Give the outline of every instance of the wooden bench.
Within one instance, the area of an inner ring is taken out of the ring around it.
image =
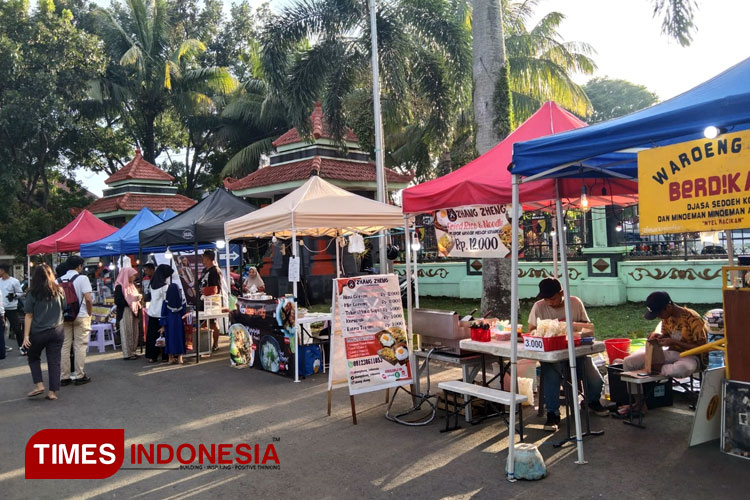
[[[443,390],[446,407],[446,427],[440,432],[446,432],[460,428],[458,422],[460,409],[465,406],[471,404],[472,398],[476,398],[493,403],[501,404],[507,406],[511,406],[511,401],[512,393],[461,381],[447,381],[438,383],[439,389]],[[515,400],[519,417],[520,438],[523,442],[523,426],[522,403],[527,401],[528,397],[516,393]],[[454,411],[449,411],[449,395],[453,394],[453,403]],[[461,405],[458,401],[458,395],[464,396],[464,401]],[[455,417],[455,423],[451,428],[450,424],[450,418]]]

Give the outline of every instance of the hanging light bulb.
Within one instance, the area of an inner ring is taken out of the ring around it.
[[[622,223],[618,221],[618,223],[615,227],[615,231],[620,232],[624,229],[623,228]]]
[[[171,260],[173,257],[173,255],[169,246],[164,254],[164,256],[167,260]]]
[[[108,268],[111,272],[112,271],[115,269],[115,265],[113,262],[109,264]]]
[[[98,264],[98,267],[103,267],[103,263],[101,260]]]
[[[305,240],[299,240],[299,244],[302,248],[303,247],[305,246],[304,241]]]
[[[580,206],[581,210],[585,212],[588,211],[589,207],[589,201],[587,195],[586,187],[584,186],[583,185],[581,192]]]
[[[557,234],[556,230],[552,230],[550,233],[551,237],[555,238]]]
[[[274,245],[276,244],[278,240],[276,236],[274,235],[276,234],[274,234],[271,240]]]
[[[721,129],[715,126],[709,126],[704,129],[704,137],[708,139],[713,139],[717,137],[722,131]]]
[[[226,246],[226,242],[223,240],[218,240],[217,239],[216,244],[217,249],[224,249]]]
[[[417,234],[415,232],[412,236],[412,240],[411,247],[413,251],[419,251],[421,248],[421,244]]]

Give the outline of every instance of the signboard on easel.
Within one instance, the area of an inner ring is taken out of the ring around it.
[[[372,275],[334,280],[334,322],[332,334],[329,390],[346,380],[350,396],[389,388],[412,383],[411,342],[406,332],[400,290],[397,275]],[[353,418],[356,424],[354,404],[352,399]]]

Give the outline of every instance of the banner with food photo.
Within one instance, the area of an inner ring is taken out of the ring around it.
[[[412,372],[410,357],[412,344],[406,332],[399,285],[397,275],[390,274],[337,279],[337,300],[341,321],[349,390],[352,395],[412,383]]]
[[[509,206],[499,205],[467,206],[438,210],[434,214],[434,225],[436,233],[438,252],[444,257],[503,258],[509,255],[512,242],[512,227],[509,221]],[[522,232],[519,232],[519,238],[522,238]]]
[[[230,359],[233,366],[242,366],[243,364],[274,373],[292,377],[295,372],[294,356],[295,350],[296,315],[293,297],[284,297],[277,300],[253,300],[240,297],[237,301],[237,310],[230,312]]]

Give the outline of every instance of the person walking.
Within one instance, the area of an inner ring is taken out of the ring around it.
[[[159,337],[162,329],[161,323],[161,317],[163,305],[165,299],[168,286],[173,270],[171,266],[166,264],[160,264],[156,269],[153,276],[150,281],[150,302],[147,311],[149,317],[148,321],[146,341],[146,357],[149,363],[154,363],[161,357],[161,361],[168,361],[167,355],[162,347],[156,346],[156,341]]]
[[[183,317],[187,312],[186,303],[176,283],[172,283],[167,287],[166,297],[163,303],[160,322],[161,326],[160,332],[165,336],[166,342],[164,349],[169,356],[169,362],[172,364],[176,363],[183,364],[183,356],[186,352],[185,345],[185,334],[183,322]]]
[[[138,323],[138,317],[141,309],[141,305],[140,301],[141,297],[135,284],[135,280],[138,273],[134,268],[130,267],[122,268],[116,280],[114,295],[115,304],[117,307],[117,322],[120,329],[121,343],[123,355],[123,360],[134,360],[139,357],[136,353],[137,345]]]
[[[23,331],[21,315],[18,309],[19,305],[19,298],[23,296],[23,291],[19,280],[9,274],[10,267],[6,264],[0,264],[0,293],[3,299],[6,317],[10,331],[14,336],[21,355],[26,355],[25,349],[22,349]]]
[[[215,264],[215,253],[211,250],[205,250],[202,255],[202,261],[204,268],[201,278],[201,297],[205,288],[214,288],[217,294],[222,294],[221,276]],[[219,351],[219,338],[220,332],[216,319],[209,320],[209,327],[212,332],[212,336],[213,342],[211,351]]]
[[[6,358],[5,333],[5,312],[3,304],[3,297],[0,293],[0,361]]]
[[[73,382],[77,385],[88,384],[92,380],[85,371],[85,363],[87,347],[91,328],[92,295],[92,286],[87,276],[82,274],[84,263],[83,258],[77,255],[73,255],[66,260],[67,272],[60,278],[59,283],[62,287],[67,282],[72,283],[74,288],[79,307],[78,312],[74,319],[64,321],[65,339],[62,348],[62,362],[61,385],[66,386]],[[75,363],[75,380],[71,376],[70,354],[72,346]]]
[[[65,296],[62,290],[57,283],[51,268],[46,264],[39,264],[34,270],[30,291],[26,298],[25,312],[24,336],[22,345],[27,351],[29,367],[35,387],[27,396],[34,397],[43,394],[45,390],[41,368],[41,353],[45,349],[48,368],[48,385],[49,389],[46,396],[47,400],[56,400],[61,383],[61,354],[65,336],[63,324],[63,311],[66,307]]]

